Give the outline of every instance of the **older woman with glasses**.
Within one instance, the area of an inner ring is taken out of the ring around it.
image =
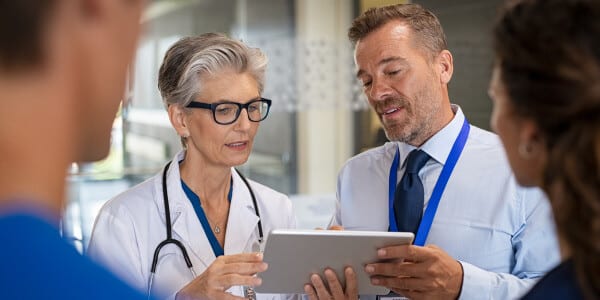
[[[180,299],[228,299],[261,297],[266,295],[254,295],[252,287],[260,285],[261,279],[255,275],[268,267],[263,261],[259,249],[271,229],[296,227],[290,200],[284,195],[253,181],[246,179],[233,168],[244,163],[249,157],[260,122],[268,116],[271,101],[261,97],[267,59],[262,52],[219,34],[210,33],[180,40],[167,51],[159,73],[159,88],[172,125],[181,138],[184,150],[177,154],[161,173],[109,201],[102,209],[96,221],[89,247],[89,254],[104,263],[130,283],[142,290],[164,297]],[[268,295],[277,299],[286,295]]]

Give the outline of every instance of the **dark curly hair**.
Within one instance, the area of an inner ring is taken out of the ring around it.
[[[533,120],[539,128],[544,138],[548,158],[543,174],[542,187],[550,197],[559,235],[567,243],[574,263],[578,281],[586,296],[592,299],[600,295],[600,0],[523,0],[509,2],[500,14],[494,28],[494,45],[497,61],[509,99],[517,114]]]

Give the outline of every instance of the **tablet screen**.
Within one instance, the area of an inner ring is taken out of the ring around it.
[[[304,293],[304,285],[309,282],[310,275],[316,273],[322,276],[324,268],[331,268],[338,274],[338,278],[344,283],[343,271],[346,266],[351,266],[357,275],[359,295],[382,295],[390,292],[384,287],[371,285],[369,276],[364,270],[364,265],[377,261],[376,250],[382,247],[396,245],[411,244],[414,237],[413,233],[398,232],[348,231],[314,230],[287,230],[272,230],[265,245],[264,259],[269,265],[268,269],[259,275],[262,279],[262,285],[255,288],[258,293],[273,293],[300,294]]]

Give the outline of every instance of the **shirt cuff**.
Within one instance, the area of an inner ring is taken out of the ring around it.
[[[462,288],[460,293],[459,300],[470,299],[477,299],[484,295],[491,295],[492,284],[491,283],[488,272],[468,263],[461,261],[458,262],[461,263],[463,270],[463,279]]]

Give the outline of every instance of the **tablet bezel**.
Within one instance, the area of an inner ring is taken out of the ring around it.
[[[388,294],[389,290],[383,287],[371,285],[369,276],[364,270],[364,264],[377,261],[376,250],[386,246],[411,244],[414,238],[413,233],[397,232],[314,230],[302,230],[282,229],[271,231],[265,246],[264,259],[269,265],[268,270],[257,275],[262,278],[262,285],[254,289],[259,293],[296,294],[304,294],[303,285],[309,282],[310,274],[317,273],[322,276],[324,268],[331,268],[338,274],[338,278],[344,283],[343,269],[347,266],[352,266],[357,275],[359,295],[379,295]]]

